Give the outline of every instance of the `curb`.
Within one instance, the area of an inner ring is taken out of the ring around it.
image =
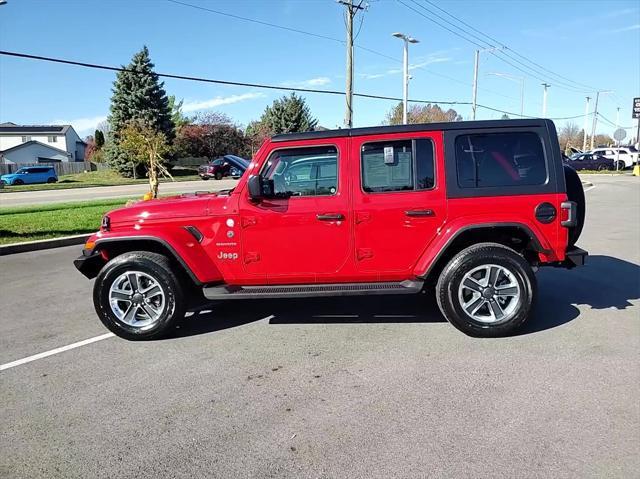
[[[83,234],[81,235],[77,235],[51,239],[9,244],[0,246],[0,256],[55,248],[67,246],[83,244],[92,234]]]

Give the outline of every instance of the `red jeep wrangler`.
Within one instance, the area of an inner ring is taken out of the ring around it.
[[[418,293],[433,285],[442,314],[458,329],[473,336],[504,336],[518,329],[530,315],[536,296],[535,269],[544,265],[571,267],[584,264],[586,252],[574,246],[584,223],[585,201],[582,185],[574,170],[564,166],[554,124],[547,119],[463,122],[362,128],[277,135],[264,143],[234,190],[141,202],[105,214],[100,231],[91,237],[74,265],[89,278],[95,277],[94,304],[101,321],[115,334],[128,339],[158,338],[183,318],[194,293],[209,300]]]

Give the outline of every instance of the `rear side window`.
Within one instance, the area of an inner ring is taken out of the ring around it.
[[[415,140],[403,140],[384,142],[367,143],[361,147],[362,188],[366,192],[384,192],[407,191],[431,189],[435,186],[434,165],[434,150],[432,141],[428,139],[419,139]]]
[[[547,179],[547,172],[543,146],[540,137],[534,132],[509,132],[507,133],[496,133],[461,135],[455,139],[455,153],[458,187],[465,188],[496,187],[506,186],[543,185]]]

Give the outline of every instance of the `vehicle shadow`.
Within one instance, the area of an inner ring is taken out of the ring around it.
[[[419,295],[367,296],[271,300],[239,300],[213,303],[190,310],[191,315],[169,337],[176,338],[209,333],[240,326],[268,318],[269,323],[281,325],[292,324],[395,323],[432,323],[445,321],[432,294]],[[587,266],[570,271],[552,268],[543,268],[538,274],[539,293],[533,316],[517,335],[530,334],[554,328],[575,320],[581,313],[576,305],[585,305],[597,310],[610,308],[623,309],[632,306],[631,300],[640,299],[640,266],[613,257],[596,255],[588,257]]]

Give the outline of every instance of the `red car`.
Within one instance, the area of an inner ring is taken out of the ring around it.
[[[501,336],[513,333],[527,320],[536,299],[536,269],[541,266],[572,267],[583,264],[588,253],[575,246],[584,222],[585,197],[575,170],[564,166],[554,124],[550,120],[534,119],[391,126],[277,135],[264,143],[234,190],[216,193],[187,195],[138,203],[106,214],[99,232],[90,238],[75,266],[89,278],[95,277],[94,302],[99,318],[113,333],[128,339],[159,338],[182,319],[194,293],[210,300],[385,294],[416,294],[432,286],[443,315],[457,328],[473,336]]]
[[[233,155],[226,155],[224,156],[204,165],[200,166],[198,169],[199,176],[204,180],[212,178],[219,180],[227,176],[240,177],[246,170],[249,164],[249,162],[243,158]]]

